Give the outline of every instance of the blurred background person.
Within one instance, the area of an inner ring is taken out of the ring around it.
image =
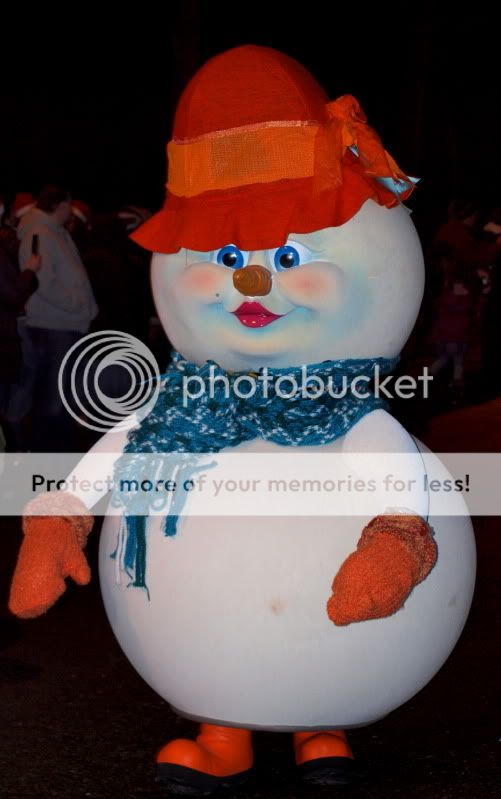
[[[490,290],[486,298],[482,316],[482,381],[486,397],[493,398],[501,394],[501,253],[499,250],[492,274]]]
[[[44,268],[39,274],[39,286],[26,305],[24,363],[20,381],[12,390],[7,409],[7,419],[19,431],[26,414],[31,411],[32,421],[30,448],[35,451],[62,451],[72,448],[71,426],[58,389],[58,373],[65,354],[78,339],[87,332],[98,311],[89,280],[75,243],[65,226],[71,216],[71,197],[65,190],[50,186],[42,191],[34,208],[24,215],[18,226],[18,237],[20,242],[19,259],[21,270],[27,269],[32,253],[34,236],[38,236],[38,246]]]
[[[430,373],[435,377],[440,375],[449,368],[449,386],[452,390],[452,400],[457,401],[463,397],[465,372],[464,365],[465,353],[474,317],[474,294],[472,287],[474,280],[464,264],[457,261],[452,247],[442,242],[435,246],[434,255],[435,266],[439,273],[438,293],[436,298],[431,333],[431,340],[434,345],[435,357],[430,367]]]
[[[35,205],[35,200],[32,194],[28,192],[18,192],[15,196],[10,206],[2,201],[4,208],[0,230],[0,244],[4,250],[8,252],[11,257],[17,261],[19,248],[19,241],[17,235],[17,228],[22,217],[30,211]]]
[[[4,417],[7,407],[11,385],[19,379],[22,363],[21,341],[18,331],[18,317],[23,311],[25,303],[38,287],[39,282],[37,276],[41,266],[41,255],[30,255],[26,263],[25,270],[20,273],[17,260],[0,244],[0,416]]]
[[[11,207],[10,220],[10,225],[13,227],[17,227],[23,216],[24,216],[35,207],[35,197],[29,192],[18,192],[15,196]]]
[[[479,269],[492,269],[496,255],[497,241],[482,236],[483,216],[483,209],[473,199],[457,197],[452,199],[449,204],[447,221],[439,227],[435,236],[435,243],[445,244],[449,247],[451,255],[458,264],[473,272]]]

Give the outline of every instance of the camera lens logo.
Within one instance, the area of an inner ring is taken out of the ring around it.
[[[136,337],[120,331],[106,330],[90,334],[78,340],[66,354],[61,364],[58,377],[59,392],[65,408],[81,425],[98,432],[106,432],[113,428],[117,430],[127,430],[136,425],[139,417],[146,415],[156,402],[160,388],[160,372],[155,358],[147,346]]]

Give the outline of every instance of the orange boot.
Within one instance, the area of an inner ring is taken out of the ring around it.
[[[317,732],[313,731],[299,732],[294,734],[295,759],[299,774],[304,781],[320,785],[335,785],[348,783],[355,774],[353,755],[343,730],[333,730]]]
[[[165,745],[157,755],[158,780],[168,785],[171,792],[194,796],[207,796],[218,788],[234,786],[244,782],[250,775],[253,764],[253,757],[251,732],[247,730],[204,723],[200,725],[200,732],[195,741],[184,739],[176,739]]]

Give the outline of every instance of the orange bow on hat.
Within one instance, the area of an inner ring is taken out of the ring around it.
[[[348,149],[355,153],[363,166],[365,174],[373,178],[391,178],[396,181],[401,181],[412,189],[412,182],[399,167],[395,161],[385,149],[378,135],[367,123],[367,118],[356,98],[351,95],[344,95],[326,105],[329,121],[318,129],[315,146],[315,173],[317,177],[317,189],[322,191],[342,184],[342,163]]]

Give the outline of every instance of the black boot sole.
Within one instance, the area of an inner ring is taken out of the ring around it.
[[[357,780],[359,776],[354,760],[347,757],[327,757],[310,760],[296,767],[297,774],[303,782],[310,784],[323,786],[347,785]]]
[[[157,781],[168,788],[170,793],[182,796],[200,797],[209,796],[217,790],[237,787],[247,782],[254,771],[250,770],[224,777],[217,777],[191,768],[169,763],[158,763],[157,768]]]

